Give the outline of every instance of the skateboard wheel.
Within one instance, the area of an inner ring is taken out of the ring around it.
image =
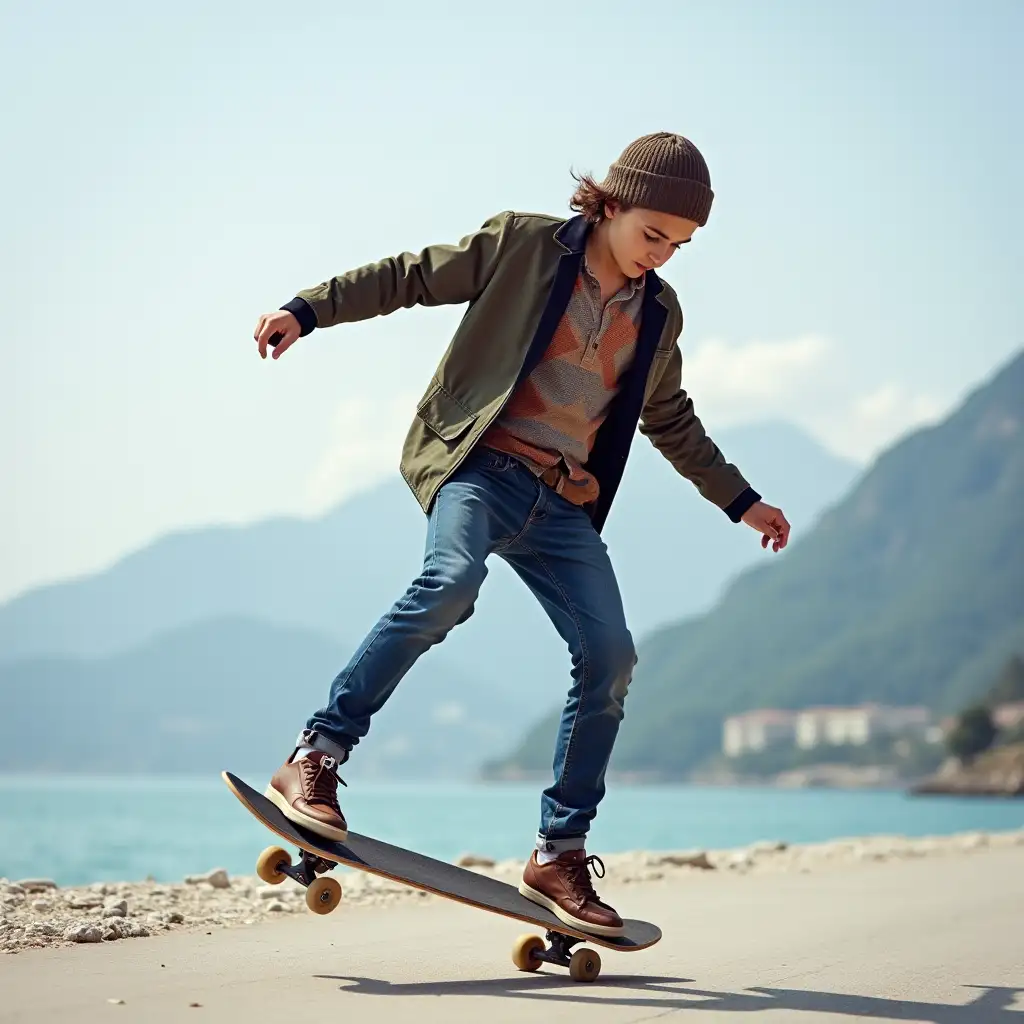
[[[276,885],[284,881],[287,876],[284,872],[280,870],[281,865],[291,867],[291,858],[288,852],[279,846],[272,846],[263,850],[257,861],[256,868],[256,875],[266,883]]]
[[[545,950],[545,941],[537,935],[529,934],[524,934],[517,939],[512,949],[512,960],[517,969],[521,971],[530,972],[538,970],[542,962],[535,954]]]
[[[580,947],[572,953],[569,966],[570,977],[575,981],[592,982],[598,977],[601,967],[601,959],[599,954],[595,951],[586,947]]]
[[[327,877],[319,877],[309,884],[306,891],[305,900],[308,908],[315,913],[323,915],[329,913],[337,907],[340,902],[342,894],[342,887],[336,879]]]

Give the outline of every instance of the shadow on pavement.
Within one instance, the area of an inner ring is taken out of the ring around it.
[[[481,995],[631,1007],[665,1011],[680,1010],[749,1013],[784,1010],[813,1014],[836,1014],[881,1021],[908,1020],[930,1024],[1024,1024],[1024,1013],[1010,1008],[1019,994],[1024,994],[1024,987],[963,986],[978,992],[970,1002],[958,1005],[827,992],[754,986],[741,992],[721,992],[687,987],[694,979],[632,976],[605,976],[593,985],[582,985],[562,976],[547,974],[525,974],[506,978],[393,984],[383,980],[354,976],[316,975],[323,979],[344,982],[340,989],[343,993],[403,996]]]

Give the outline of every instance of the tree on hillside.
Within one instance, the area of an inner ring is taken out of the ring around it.
[[[1006,662],[995,683],[987,695],[986,704],[991,707],[1004,703],[1019,701],[1024,701],[1024,658],[1019,655],[1014,655]]]
[[[985,706],[976,706],[964,710],[958,717],[955,725],[948,735],[946,742],[950,752],[964,762],[969,761],[990,747],[998,733],[989,711]]]

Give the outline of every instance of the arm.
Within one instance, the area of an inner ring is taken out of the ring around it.
[[[507,212],[491,218],[476,232],[465,237],[456,245],[432,245],[415,255],[407,252],[359,268],[302,291],[283,308],[295,314],[305,336],[315,328],[368,319],[419,304],[427,306],[468,302],[478,297],[492,276],[511,228],[513,213]]]
[[[682,355],[676,343],[661,377],[642,410],[640,430],[671,463],[679,473],[694,484],[705,498],[722,508],[733,522],[740,522],[749,509],[760,501],[760,496],[747,483],[736,467],[726,461],[720,450],[706,433],[694,410],[693,402],[681,387]]]

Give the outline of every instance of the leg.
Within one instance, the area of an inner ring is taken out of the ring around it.
[[[582,930],[607,937],[623,934],[622,918],[596,895],[590,874],[592,864],[600,875],[605,874],[601,860],[585,853],[586,834],[605,791],[605,774],[624,709],[624,701],[636,659],[632,638],[626,626],[619,591],[606,548],[584,511],[547,490],[541,505],[519,539],[505,555],[542,604],[572,653],[572,683],[561,719],[554,758],[554,781],[542,796],[541,821],[537,845],[527,864],[518,890],[530,900],[551,910],[559,919]]]
[[[636,658],[632,637],[626,625],[619,589],[606,547],[584,511],[547,490],[542,509],[515,544],[503,554],[541,602],[572,654],[572,681],[559,728],[554,759],[554,781],[542,796],[540,834],[551,842],[552,853],[580,847],[605,791],[605,774],[624,711],[624,703]]]
[[[518,534],[529,516],[536,494],[511,475],[512,459],[486,451],[475,454],[457,474],[441,488],[430,512],[422,571],[403,596],[369,633],[350,661],[333,681],[327,706],[311,716],[304,736],[315,733],[308,744],[345,760],[350,749],[368,733],[371,716],[381,708],[406,673],[424,652],[442,640],[452,628],[469,618],[486,572],[485,559],[495,548]]]

